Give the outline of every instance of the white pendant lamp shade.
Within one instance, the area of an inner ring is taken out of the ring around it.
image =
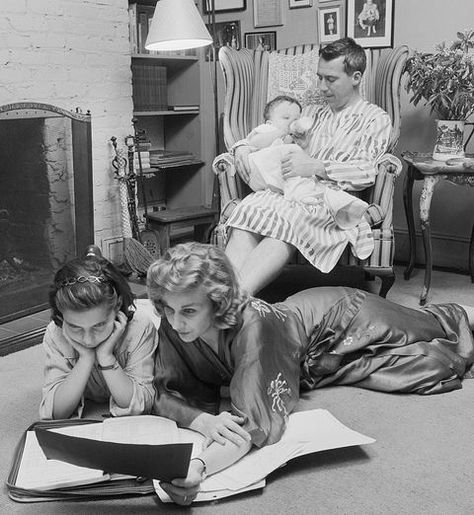
[[[193,0],[158,0],[145,45],[146,50],[175,50],[193,48],[205,46],[212,43],[212,38],[207,29]]]

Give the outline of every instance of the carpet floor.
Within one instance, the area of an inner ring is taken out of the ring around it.
[[[111,500],[20,504],[10,500],[4,483],[0,497],[0,514],[46,514],[189,513],[210,515],[271,514],[336,514],[389,514],[466,515],[472,513],[474,505],[473,469],[474,455],[474,380],[467,380],[460,390],[437,396],[398,395],[373,392],[351,387],[331,387],[303,395],[298,410],[325,408],[350,427],[376,439],[375,444],[318,453],[293,460],[267,478],[267,486],[262,490],[211,503],[195,505],[187,509],[161,503],[155,495]],[[5,482],[15,446],[24,430],[36,420],[41,389],[44,354],[41,346],[34,347],[0,358],[0,408],[2,414],[0,424],[0,478]],[[434,271],[431,302],[454,301],[474,305],[474,289],[468,276]],[[417,307],[424,273],[416,269],[412,281],[403,281],[402,268],[398,268],[396,282],[389,295],[390,300]]]

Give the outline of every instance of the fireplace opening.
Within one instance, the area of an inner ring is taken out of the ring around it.
[[[65,262],[74,257],[93,241],[92,162],[90,116],[66,111],[51,105],[23,103],[0,106],[0,324],[45,309],[48,301],[48,289],[55,271]]]

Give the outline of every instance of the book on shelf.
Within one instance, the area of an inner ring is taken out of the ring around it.
[[[196,156],[191,152],[184,150],[150,150],[150,162],[151,166],[162,167],[167,167],[191,164],[197,162]]]
[[[199,111],[200,106],[197,104],[179,104],[181,105],[176,105],[168,106],[168,109],[174,111]]]
[[[136,111],[144,111],[167,110],[167,67],[154,64],[132,63],[132,90],[134,109]]]

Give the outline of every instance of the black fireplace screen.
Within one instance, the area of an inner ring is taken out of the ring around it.
[[[90,116],[68,112],[54,106],[22,103],[0,107],[0,323],[44,309],[47,305],[48,288],[55,270],[65,262],[75,256],[93,241],[92,174]]]

